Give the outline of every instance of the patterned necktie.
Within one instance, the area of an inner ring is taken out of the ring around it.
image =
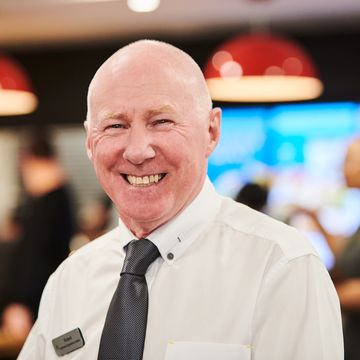
[[[126,255],[117,289],[114,294],[108,310],[104,327],[101,338],[99,351],[98,360],[142,360],[147,321],[148,303],[148,291],[145,276],[145,274],[150,264],[160,255],[158,249],[149,239],[132,240],[126,247]]]

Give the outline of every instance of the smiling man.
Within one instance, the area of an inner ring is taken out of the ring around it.
[[[101,184],[116,206],[119,216],[119,226],[81,249],[65,261],[51,277],[44,291],[37,321],[19,357],[23,360],[50,360],[66,354],[66,359],[133,360],[210,360],[214,359],[293,360],[339,360],[343,358],[341,324],[338,299],[329,275],[308,241],[295,230],[245,206],[218,195],[207,177],[207,160],[217,144],[220,132],[221,110],[213,107],[201,70],[188,55],[170,44],[142,39],[119,50],[100,67],[90,84],[88,98],[88,115],[85,125],[87,133],[87,150]]]
[[[138,237],[143,237],[171,219],[192,202],[203,186],[206,175],[207,159],[218,141],[220,121],[220,109],[212,109],[205,82],[199,68],[194,66],[193,60],[185,56],[180,50],[149,42],[130,46],[122,50],[109,59],[97,72],[90,86],[89,95],[89,115],[86,125],[88,136],[88,152],[103,187],[115,204],[121,218],[127,227]]]

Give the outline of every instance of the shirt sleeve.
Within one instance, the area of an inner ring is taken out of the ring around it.
[[[38,317],[29,334],[17,359],[18,360],[46,360],[46,333],[47,325],[49,321],[48,317],[50,313],[49,309],[51,301],[51,288],[53,276],[51,276],[43,292],[39,309]]]
[[[278,262],[265,279],[262,290],[257,301],[256,310],[254,318],[252,351],[254,360],[343,360],[343,342],[341,316],[338,298],[334,287],[327,271],[319,259],[313,255],[307,255],[290,260],[284,259]]]

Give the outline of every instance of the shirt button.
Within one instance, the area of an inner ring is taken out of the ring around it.
[[[170,253],[167,254],[168,261],[169,260],[173,260],[174,258],[174,254],[170,252]]]

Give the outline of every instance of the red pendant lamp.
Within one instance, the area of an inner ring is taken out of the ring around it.
[[[30,113],[36,109],[38,101],[36,96],[32,90],[28,76],[20,65],[14,60],[7,56],[0,55],[0,116],[11,115],[18,115]]]
[[[238,36],[222,44],[209,59],[205,65],[204,72],[210,92],[213,100],[239,102],[280,102],[306,100],[314,99],[322,94],[323,87],[312,59],[301,46],[292,40],[268,33],[255,33],[251,34]]]

